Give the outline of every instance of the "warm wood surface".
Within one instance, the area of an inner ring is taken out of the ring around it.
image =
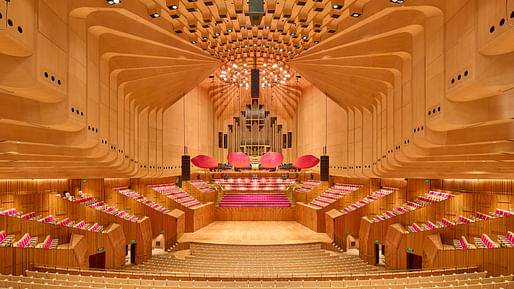
[[[286,222],[282,221],[217,221],[193,233],[185,233],[178,241],[182,243],[189,242],[198,242],[224,244],[290,244],[319,242],[332,242],[325,233],[317,233],[298,223],[293,221]]]
[[[297,207],[214,207],[215,216],[215,220],[220,221],[295,221],[295,212]]]

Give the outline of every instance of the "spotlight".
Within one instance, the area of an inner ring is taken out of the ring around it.
[[[121,0],[108,0],[107,2],[109,5],[120,4]]]
[[[270,26],[265,26],[266,29],[270,29]]]
[[[219,36],[221,34],[219,33],[215,33],[215,36]]]
[[[160,16],[160,14],[158,13],[154,13],[150,14],[150,17],[155,18],[159,18]]]
[[[244,26],[240,26],[240,29],[243,30],[246,28]]]
[[[167,7],[171,10],[177,10],[178,8],[178,6],[176,5],[172,5]]]
[[[350,14],[352,15],[351,16],[356,18],[360,16],[362,14],[355,12],[354,12]]]
[[[198,43],[194,40],[191,42],[194,44]]]
[[[305,40],[309,37],[306,36],[301,37]]]
[[[231,31],[232,33],[232,29],[231,29],[226,30],[230,33]]]
[[[333,9],[340,9],[344,6],[337,4],[335,4],[331,7],[333,7]]]

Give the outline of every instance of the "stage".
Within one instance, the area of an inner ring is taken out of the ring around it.
[[[332,243],[331,239],[324,233],[317,233],[302,225],[294,221],[216,221],[192,233],[185,233],[178,241],[182,243],[194,242],[203,243],[228,244],[251,245],[297,244],[318,242],[327,243]]]

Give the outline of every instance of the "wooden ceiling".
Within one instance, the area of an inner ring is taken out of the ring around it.
[[[277,64],[292,75],[284,83],[263,89],[261,101],[269,106],[272,113],[293,124],[298,116],[298,107],[304,92],[312,84],[338,104],[347,118],[343,139],[351,142],[357,135],[361,148],[351,144],[344,154],[334,153],[331,164],[338,174],[365,176],[398,176],[509,177],[514,173],[514,94],[514,29],[514,1],[492,0],[406,0],[399,4],[386,0],[291,0],[265,1],[265,14],[259,26],[250,26],[247,1],[197,0],[122,0],[118,5],[105,0],[30,0],[6,2],[0,0],[0,159],[0,177],[46,177],[165,176],[177,174],[183,147],[169,145],[175,138],[165,120],[170,118],[170,108],[195,87],[208,92],[214,112],[213,122],[231,119],[249,100],[248,90],[224,80],[221,71],[231,66]],[[312,127],[312,131],[323,131],[322,127]]]

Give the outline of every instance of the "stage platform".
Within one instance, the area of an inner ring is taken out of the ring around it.
[[[317,233],[302,225],[294,221],[216,221],[193,233],[185,233],[178,241],[182,243],[196,242],[201,243],[227,244],[246,245],[268,245],[291,244],[299,244],[319,242],[324,243],[331,243],[331,239],[324,233]]]

